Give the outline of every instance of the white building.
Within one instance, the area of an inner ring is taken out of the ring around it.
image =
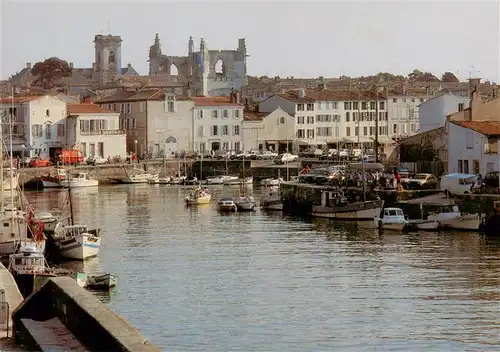
[[[393,92],[389,92],[387,100],[389,134],[392,139],[397,140],[411,136],[419,133],[419,105],[423,103],[427,100],[426,97],[420,96],[415,96],[401,95]]]
[[[119,114],[93,104],[68,104],[67,109],[68,115],[65,127],[67,139],[66,145],[70,148],[79,148],[85,157],[94,156],[100,156],[104,158],[112,158],[116,156],[126,157],[126,132],[120,128]],[[58,131],[62,131],[63,127],[58,127]]]
[[[272,113],[244,112],[243,133],[243,149],[248,151],[254,149],[280,151],[285,151],[287,144],[290,152],[295,151],[298,147],[294,145],[296,130],[295,118],[282,109],[277,107]]]
[[[295,144],[321,146],[342,143],[361,143],[367,146],[372,145],[375,139],[377,122],[376,115],[378,110],[378,135],[379,145],[393,143],[388,134],[387,100],[380,93],[378,100],[375,93],[369,92],[330,91],[318,89],[300,89],[282,94],[276,94],[258,104],[260,112],[271,112],[279,107],[295,118],[296,125],[295,130]]]
[[[419,105],[419,119],[420,133],[445,126],[446,116],[455,112],[464,110],[469,107],[469,97],[461,96],[447,92],[440,95],[438,95],[430,99]]]
[[[448,140],[448,173],[471,173],[484,175],[491,171],[498,171],[500,167],[499,163],[500,157],[500,146],[499,142],[500,134],[500,122],[496,121],[458,121],[448,120],[445,126]]]

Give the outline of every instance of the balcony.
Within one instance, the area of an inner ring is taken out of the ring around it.
[[[102,135],[125,135],[127,131],[123,130],[95,130],[93,131],[80,131],[80,135],[83,136]]]

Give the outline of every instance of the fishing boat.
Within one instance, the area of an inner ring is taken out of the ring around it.
[[[77,177],[71,177],[64,180],[60,181],[61,186],[65,188],[69,188],[71,186],[72,188],[89,187],[97,187],[99,182],[97,181],[99,180],[92,179],[89,177],[87,173],[79,173]]]
[[[44,232],[52,233],[54,232],[59,221],[57,217],[50,213],[46,212],[42,212],[38,213],[35,213],[33,220],[34,222],[43,223]]]
[[[217,204],[218,210],[221,212],[235,212],[237,211],[237,207],[232,198],[230,197],[222,197]]]
[[[235,201],[236,206],[238,211],[252,211],[256,208],[256,203],[254,197],[247,194],[248,191],[246,187],[242,184],[240,187],[240,195]]]
[[[282,203],[280,190],[278,186],[274,186],[270,188],[269,188],[266,194],[261,197],[260,202],[260,206],[262,209],[271,210],[282,210],[283,208],[283,203]]]
[[[187,177],[183,180],[183,184],[186,185],[196,185],[200,183],[197,178],[198,177]]]
[[[49,175],[41,176],[40,179],[44,188],[61,188],[62,186],[60,182],[66,179],[67,175],[66,170],[62,168],[56,168],[55,173],[55,175],[47,174]]]
[[[409,224],[413,227],[419,230],[425,230],[429,231],[438,229],[440,225],[438,221],[426,219],[416,219],[414,220],[409,220]]]
[[[49,267],[45,259],[43,252],[35,245],[31,243],[23,243],[20,247],[18,252],[9,256],[9,264],[8,269],[12,274],[18,286],[20,291],[24,298],[28,297],[36,288],[41,286],[42,282],[37,284],[37,280],[45,281],[47,278],[56,276]]]
[[[383,201],[379,199],[370,201],[348,202],[342,190],[323,190],[321,194],[321,205],[312,205],[312,216],[320,218],[328,218],[340,220],[370,220],[379,215],[383,205]]]
[[[186,196],[185,201],[186,205],[198,205],[209,204],[211,200],[211,195],[208,189],[199,187],[196,189],[187,198]]]
[[[131,172],[127,171],[127,170],[124,166],[125,173],[125,177],[119,179],[122,183],[129,184],[137,184],[135,183],[141,184],[148,183],[148,180],[154,179],[157,176],[152,174],[144,172],[143,170],[135,168],[131,170]]]
[[[273,178],[268,178],[261,181],[260,184],[261,186],[268,187],[279,186],[284,180],[280,177],[275,179]]]
[[[400,231],[406,229],[410,224],[403,212],[400,208],[386,208],[381,211],[379,215],[374,218],[373,220],[378,229],[395,230]]]
[[[97,290],[108,290],[113,287],[117,286],[117,276],[113,274],[109,273],[93,274],[77,273],[76,279],[78,284],[82,287]]]
[[[436,221],[440,224],[442,228],[446,229],[465,230],[478,231],[484,217],[484,215],[478,213],[472,214],[462,213],[457,205],[436,205],[437,210],[432,214],[428,214],[428,219]]]
[[[239,180],[238,176],[222,175],[221,176],[211,177],[209,177],[205,180],[206,184],[211,185],[221,185],[227,182]]]

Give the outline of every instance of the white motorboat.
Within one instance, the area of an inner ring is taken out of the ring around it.
[[[213,185],[219,185],[224,184],[231,181],[236,181],[240,179],[236,176],[222,175],[221,176],[211,177],[209,177],[205,180],[206,184]],[[238,184],[240,183],[236,183],[234,184]]]
[[[256,203],[253,196],[241,196],[236,199],[235,203],[238,211],[252,211],[255,209]]]
[[[386,208],[381,211],[380,215],[374,218],[374,222],[378,229],[382,229],[393,230],[397,230],[401,231],[409,226],[409,222],[406,218],[403,212],[400,208]]]
[[[232,198],[228,197],[222,197],[217,204],[218,210],[221,212],[235,212],[237,211],[237,207],[235,203]]]
[[[252,185],[253,183],[253,176],[251,176],[249,177],[232,179],[228,179],[224,180],[223,184],[226,185]]]
[[[15,253],[16,250],[21,240],[27,236],[27,225],[26,214],[20,210],[15,210],[3,209],[0,213],[0,220],[3,225],[0,229],[0,256],[6,256]]]
[[[52,272],[45,259],[43,252],[35,245],[31,243],[23,243],[20,247],[18,252],[9,256],[9,269],[15,280],[23,297],[28,297],[35,289],[42,285],[37,285],[36,281],[48,277],[52,277],[56,276]]]
[[[50,174],[43,176],[39,177],[42,183],[44,188],[60,188],[62,187],[60,183],[62,180],[66,179],[67,175],[66,169],[58,168],[54,171],[56,171],[55,175],[50,175]]]
[[[41,222],[43,223],[44,231],[49,232],[54,232],[59,220],[57,217],[50,213],[46,212],[39,212],[41,213],[36,213],[33,219],[34,222]]]
[[[79,260],[84,260],[98,255],[100,249],[101,239],[98,234],[99,230],[88,230],[86,225],[72,225],[68,226],[58,226],[53,236],[55,244],[58,249],[61,256],[68,259]]]
[[[92,179],[89,177],[87,173],[79,173],[77,177],[71,177],[67,179],[60,181],[61,186],[65,188],[69,188],[69,187],[73,188],[90,187],[94,187],[98,186],[98,180]]]
[[[265,179],[260,182],[260,185],[266,187],[278,186],[284,181],[281,177],[276,179],[271,178]]]
[[[460,230],[467,230],[478,231],[481,223],[483,219],[483,215],[479,214],[471,214],[461,213],[457,205],[445,205],[440,207],[440,209],[436,213],[428,215],[428,219],[437,221],[443,228],[446,228]]]
[[[88,288],[96,290],[101,289],[105,289],[103,290],[109,289],[117,285],[117,276],[111,273],[93,274],[77,273],[76,280],[79,285],[84,288]]]
[[[266,194],[261,197],[260,202],[260,206],[262,209],[273,210],[281,210],[283,209],[283,205],[280,192],[279,187],[275,186],[270,188],[269,189]]]

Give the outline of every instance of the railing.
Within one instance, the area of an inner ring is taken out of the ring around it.
[[[80,135],[84,136],[93,135],[122,135],[126,134],[126,131],[124,130],[96,130],[94,131],[80,131]]]

